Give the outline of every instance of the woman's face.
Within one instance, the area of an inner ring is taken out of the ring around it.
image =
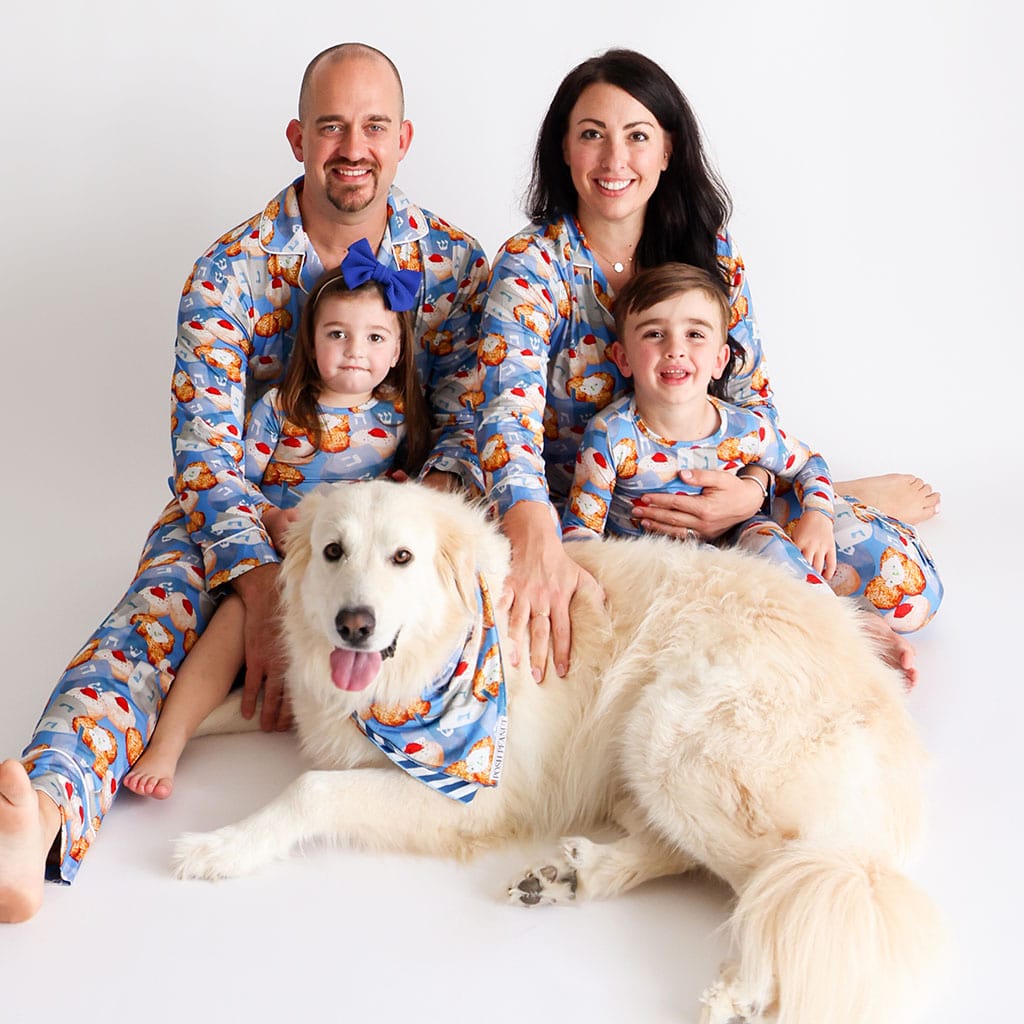
[[[624,90],[606,83],[596,83],[584,89],[570,113],[563,143],[563,154],[578,196],[578,216],[585,225],[596,221],[619,222],[637,221],[639,234],[647,204],[669,162],[671,154],[671,140],[650,111]]]

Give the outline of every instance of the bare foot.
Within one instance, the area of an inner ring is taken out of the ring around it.
[[[138,795],[152,797],[158,799],[165,799],[170,796],[173,790],[174,773],[177,765],[177,756],[161,749],[158,743],[154,741],[125,776],[121,784]]]
[[[0,766],[0,922],[15,923],[27,920],[37,912],[42,903],[46,858],[60,825],[60,814],[55,803],[46,796],[33,789],[23,765],[16,760],[6,760]]]
[[[907,474],[890,473],[882,475],[835,483],[836,494],[855,496],[859,501],[907,524],[916,525],[932,517],[939,512],[941,494],[920,478]]]
[[[882,618],[875,614],[869,613],[864,615],[863,622],[866,632],[879,643],[879,654],[885,662],[902,673],[904,677],[904,687],[908,692],[914,688],[918,679],[918,671],[915,664],[916,650],[904,635],[895,632]]]

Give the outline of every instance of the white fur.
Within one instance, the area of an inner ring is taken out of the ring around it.
[[[570,553],[601,581],[608,599],[604,609],[579,599],[573,605],[573,651],[570,677],[539,686],[505,657],[511,719],[502,782],[466,806],[443,797],[389,764],[349,721],[352,711],[376,702],[408,705],[466,632],[478,569],[497,598],[508,569],[508,544],[475,507],[421,486],[381,482],[337,487],[304,500],[284,566],[284,630],[290,661],[289,684],[300,741],[317,766],[256,815],[209,834],[181,837],[176,846],[176,872],[182,877],[219,878],[256,870],[306,840],[326,837],[366,847],[463,857],[511,838],[582,833],[615,824],[622,838],[603,845],[578,836],[562,839],[546,862],[523,874],[509,889],[510,899],[528,904],[611,896],[653,877],[704,865],[732,885],[738,897],[732,923],[738,956],[702,996],[704,1024],[777,1021],[781,1024],[892,1024],[906,1019],[941,930],[928,900],[900,872],[920,828],[923,755],[903,702],[901,677],[877,657],[849,603],[800,582],[755,555],[651,538],[576,542]],[[398,635],[397,652],[363,693],[340,692],[332,683],[328,666],[340,607],[372,607],[380,649]],[[340,542],[345,557],[330,562],[322,552]],[[413,553],[406,565],[392,560],[399,548]]]

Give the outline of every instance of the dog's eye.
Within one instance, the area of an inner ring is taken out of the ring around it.
[[[413,556],[412,552],[404,548],[398,548],[392,556],[393,563],[397,565],[405,565],[409,563],[413,560]]]
[[[323,550],[323,554],[326,560],[333,562],[339,561],[344,556],[344,550],[339,542],[332,542],[325,546]]]

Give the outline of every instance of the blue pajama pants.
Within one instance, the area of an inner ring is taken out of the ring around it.
[[[71,883],[120,786],[120,781],[145,748],[177,669],[210,618],[216,602],[206,589],[201,550],[189,537],[178,502],[173,498],[147,538],[136,577],[124,596],[64,671],[22,757],[34,786],[53,798],[61,810],[60,863],[53,879]]]
[[[743,526],[736,541],[737,546],[782,564],[800,578],[812,584],[827,583],[837,595],[849,597],[878,614],[898,633],[913,633],[929,622],[942,602],[943,587],[930,553],[911,527],[851,498],[836,497],[834,528],[837,547],[837,569],[832,579],[826,582],[806,561],[786,530],[802,512],[795,494],[791,491],[775,497],[772,518],[756,516]]]

